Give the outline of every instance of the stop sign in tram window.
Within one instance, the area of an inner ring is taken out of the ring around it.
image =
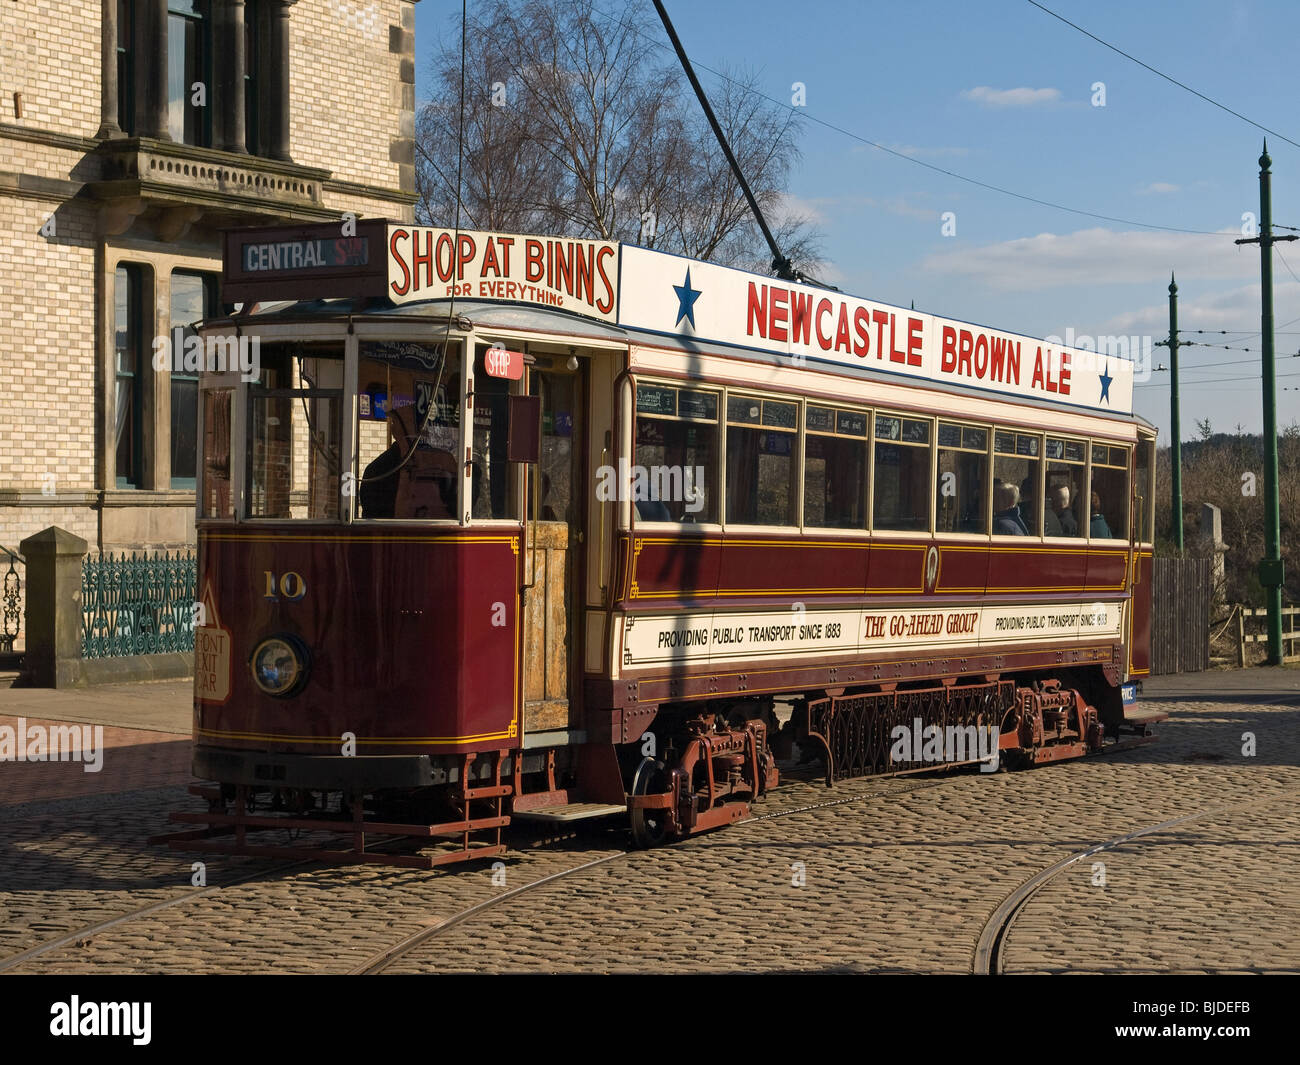
[[[522,353],[511,351],[498,347],[489,347],[484,354],[484,364],[486,371],[489,376],[511,380],[518,380],[522,377],[524,361]]]

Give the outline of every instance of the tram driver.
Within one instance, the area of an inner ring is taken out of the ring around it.
[[[413,404],[389,410],[388,425],[394,443],[366,467],[358,492],[362,518],[412,518],[428,520],[454,519],[457,469],[455,459],[449,451],[430,447],[419,436],[415,422],[416,413]]]

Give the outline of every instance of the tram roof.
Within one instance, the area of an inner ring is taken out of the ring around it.
[[[296,322],[366,322],[398,324],[425,321],[444,323],[456,319],[480,332],[496,329],[532,333],[542,338],[555,337],[557,342],[570,338],[681,349],[694,355],[711,355],[777,365],[783,360],[776,355],[735,345],[684,336],[667,336],[651,331],[622,327],[563,311],[527,305],[468,299],[439,299],[392,305],[384,301],[341,299],[260,303],[251,314],[206,321],[205,327],[228,323],[269,324]],[[911,384],[937,392],[991,399],[1013,400],[1018,405],[1053,411],[1061,409],[1059,404],[1031,397],[1005,397],[973,386],[919,379]],[[864,366],[858,367],[822,366],[817,369],[861,380],[898,385],[899,376]],[[1094,416],[1139,424],[1153,430],[1157,428],[1140,414],[1093,410]]]
[[[249,324],[344,320],[399,324],[456,318],[491,336],[492,330],[529,334],[543,343],[633,344],[764,365],[805,367],[843,378],[879,381],[925,389],[1132,421],[1136,364],[1128,358],[1128,338],[1106,338],[1109,350],[1095,351],[981,325],[625,243],[574,238],[441,229],[377,219],[358,222],[354,236],[331,224],[227,231],[223,290],[231,301],[261,302],[255,312],[226,322]]]

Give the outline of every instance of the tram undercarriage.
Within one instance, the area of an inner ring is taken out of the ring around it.
[[[1149,741],[1151,724],[1164,717],[1148,712],[1136,721],[1090,704],[1088,694],[1116,692],[1089,670],[1052,677],[967,677],[937,684],[877,686],[873,689],[663,705],[639,740],[619,746],[593,744],[532,751],[507,750],[423,760],[421,787],[383,787],[358,777],[347,787],[328,776],[322,786],[293,786],[309,758],[314,772],[339,772],[344,759],[241,752],[243,770],[234,782],[190,788],[209,804],[206,812],[173,812],[172,820],[200,827],[154,838],[174,849],[427,868],[505,853],[502,830],[515,820],[570,822],[626,813],[633,843],[644,848],[735,823],[750,816],[752,805],[780,783],[777,762],[797,754],[824,762],[826,785],[852,777],[905,775],[979,765],[982,771],[1039,765]],[[342,836],[342,848],[294,842],[303,832]],[[284,844],[262,842],[267,831],[287,832]]]

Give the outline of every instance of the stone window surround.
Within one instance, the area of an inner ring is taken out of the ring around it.
[[[213,38],[213,84],[210,89],[213,124],[213,148],[247,154],[245,127],[245,0],[212,0]],[[290,163],[290,44],[289,25],[290,9],[298,0],[270,0],[270,29],[261,76],[266,141],[262,155]],[[167,118],[167,62],[134,63],[135,128],[137,136],[170,141]],[[101,3],[101,124],[96,136],[105,139],[125,136],[118,123],[117,58],[118,36],[116,1]],[[136,0],[135,29],[132,51],[137,55],[166,55],[167,25],[167,0]]]
[[[171,489],[171,370],[153,368],[152,338],[169,335],[171,320],[171,275],[173,270],[208,273],[220,276],[222,265],[219,257],[158,251],[127,244],[100,244],[100,282],[96,296],[100,326],[97,359],[99,378],[100,434],[96,464],[96,488],[120,499],[142,493],[175,500],[178,505],[193,506],[195,489]],[[142,272],[145,346],[141,365],[143,408],[141,483],[137,489],[116,487],[116,452],[114,436],[116,395],[114,319],[115,276],[118,266],[136,264],[149,268]]]

